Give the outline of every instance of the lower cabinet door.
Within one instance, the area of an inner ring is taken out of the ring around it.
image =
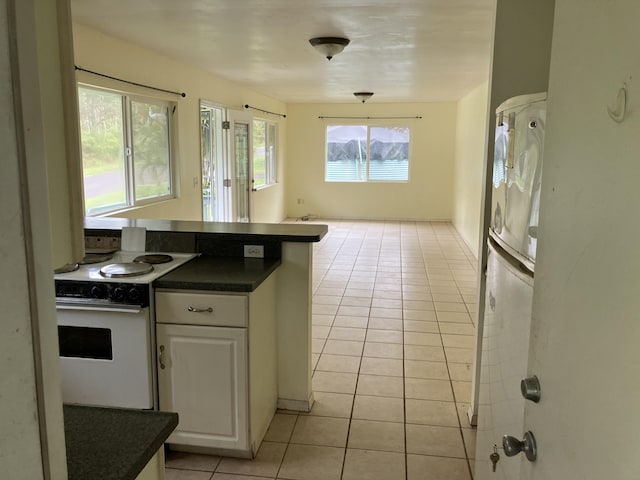
[[[158,372],[160,410],[179,413],[179,424],[167,441],[174,444],[240,450],[249,450],[248,429],[247,329],[166,324],[157,324]]]

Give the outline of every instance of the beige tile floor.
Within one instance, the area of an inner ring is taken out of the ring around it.
[[[245,460],[168,452],[166,480],[258,480],[262,479],[323,480],[470,480],[473,464],[475,434],[466,417],[471,388],[471,369],[475,328],[473,322],[476,299],[476,260],[450,223],[338,221],[317,221],[329,225],[329,234],[314,247],[313,298],[313,385],[316,402],[308,414],[278,411],[255,460]]]

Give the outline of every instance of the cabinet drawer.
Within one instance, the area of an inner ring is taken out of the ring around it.
[[[247,297],[239,295],[224,295],[187,292],[169,292],[157,291],[155,295],[156,319],[157,323],[172,324],[201,325],[218,326],[243,327],[248,327],[247,302]]]

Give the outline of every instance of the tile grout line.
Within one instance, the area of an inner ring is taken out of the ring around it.
[[[355,407],[355,402],[360,372],[362,362],[362,358],[364,347],[364,341],[363,343],[363,350],[361,351],[360,360],[358,364],[358,371],[356,375],[356,382],[354,388],[353,399],[351,404],[351,408],[350,415],[348,420],[347,435],[345,441],[344,453],[342,463],[340,474],[340,480],[342,480],[346,463],[346,457],[348,448],[349,438],[351,430],[351,426],[353,418],[353,414]],[[353,271],[353,267],[352,269],[349,278],[351,278]],[[366,330],[365,332],[365,341],[366,339]],[[367,327],[368,325],[368,319],[367,321]],[[360,247],[358,251],[360,251]]]
[[[449,378],[449,382],[452,395],[454,400],[454,404],[456,411],[456,417],[458,425],[458,429],[461,440],[465,456],[466,464],[469,474],[471,479],[473,479],[473,473],[470,465],[470,461],[466,443],[462,430],[462,423],[459,415],[457,398],[451,377],[451,372],[449,366],[449,362],[446,349],[444,347],[444,342],[442,337],[442,333],[440,333],[440,339],[442,344],[445,357],[447,372]],[[438,328],[440,332],[440,324],[438,320]],[[436,318],[438,319],[438,315],[436,310]]]
[[[275,479],[279,479],[280,472],[284,463],[285,458],[291,444],[291,440],[293,436],[294,431],[300,417],[300,415],[296,415],[296,418],[290,433],[288,437],[288,441],[286,442],[286,446],[276,473]]]
[[[402,367],[403,375],[402,379],[403,389],[403,413],[404,417],[403,421],[404,437],[404,458],[405,480],[408,480],[409,471],[408,466],[408,455],[407,424],[406,391],[406,364],[405,337],[405,333],[404,295],[405,297],[404,288],[404,280],[402,275],[403,271],[402,258],[402,244],[400,248],[401,249],[400,253],[401,263],[400,267],[401,275],[401,298],[402,314],[401,312],[402,320],[402,335],[403,343]]]

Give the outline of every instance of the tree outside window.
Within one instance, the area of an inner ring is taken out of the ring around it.
[[[161,100],[133,98],[126,94],[81,85],[78,90],[84,184],[85,210],[87,215],[103,213],[172,197],[171,167],[170,116],[172,104]]]

